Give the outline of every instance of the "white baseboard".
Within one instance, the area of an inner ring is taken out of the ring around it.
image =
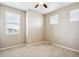
[[[2,48],[0,48],[0,52],[2,50],[4,50],[17,47],[25,45],[27,46],[31,46],[39,44],[44,43],[44,41],[39,41],[41,42],[36,42],[28,44],[26,44],[26,43],[13,46]]]
[[[39,41],[41,42],[36,42],[28,44],[27,45],[27,46],[31,46],[41,44],[45,42],[46,41]]]
[[[21,46],[26,45],[25,43],[23,44],[21,44],[13,46],[2,48],[0,48],[0,52],[2,50],[4,50],[17,47]]]
[[[74,48],[65,47],[65,46],[54,43],[53,43],[46,41],[44,42],[47,43],[60,47],[71,51],[78,52],[79,54],[79,50],[73,49]]]
[[[73,49],[74,48],[65,47],[65,46],[54,43],[53,43],[46,41],[41,41],[39,42],[38,42],[27,44],[26,43],[13,46],[2,48],[0,48],[0,52],[2,50],[13,48],[25,45],[27,46],[31,46],[44,43],[48,43],[62,48],[76,52],[78,52],[79,54],[79,50]]]

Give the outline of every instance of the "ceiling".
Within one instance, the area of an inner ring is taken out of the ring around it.
[[[33,7],[38,3],[36,2],[2,2],[0,3],[11,7],[13,7],[24,11],[31,10],[32,10],[42,14],[45,14],[53,11],[59,8],[61,8],[70,4],[75,3],[73,2],[46,2],[46,3],[48,7],[48,8],[41,7],[35,8]]]

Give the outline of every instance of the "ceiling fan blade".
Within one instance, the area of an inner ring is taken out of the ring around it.
[[[34,7],[36,8],[40,5],[38,4]]]
[[[46,8],[48,7],[44,2],[43,6]]]

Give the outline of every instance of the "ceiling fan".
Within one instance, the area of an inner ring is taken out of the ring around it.
[[[47,3],[41,2],[39,2],[39,4],[38,2],[34,8],[36,8],[42,6],[45,8],[47,8],[49,7],[45,4]]]

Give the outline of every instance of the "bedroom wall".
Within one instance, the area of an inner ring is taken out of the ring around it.
[[[31,43],[43,41],[44,39],[44,22],[43,15],[40,14],[36,12],[29,10],[28,12],[27,10],[26,17],[27,17],[26,20],[26,35],[27,41],[26,39],[27,43]]]
[[[6,6],[2,5],[0,5],[0,48],[9,47],[7,46],[12,46],[20,44],[23,44],[24,43],[26,38],[25,35],[26,34],[25,31],[25,12],[17,9]],[[7,11],[19,14],[21,15],[21,25],[20,23],[21,27],[20,26],[21,30],[20,28],[21,32],[21,33],[17,35],[16,34],[14,35],[9,35],[5,34],[5,12]]]
[[[78,50],[79,50],[79,21],[75,22],[70,22],[69,16],[69,12],[72,10],[79,9],[79,3],[74,3],[74,4],[61,8],[53,12],[49,13],[45,15],[45,39],[50,42],[65,46],[71,48]],[[57,14],[59,15],[59,23],[57,24],[50,24],[50,16],[53,15],[54,15]]]

